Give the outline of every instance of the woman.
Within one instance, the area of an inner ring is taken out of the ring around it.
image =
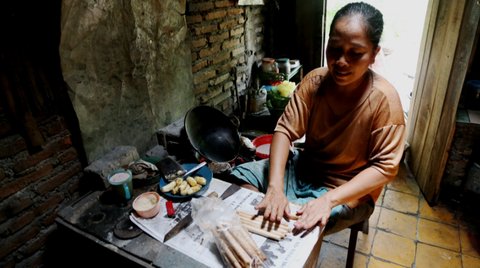
[[[312,71],[302,80],[278,122],[274,132],[269,160],[253,162],[238,166],[232,172],[233,176],[247,183],[247,187],[265,192],[265,197],[256,207],[270,221],[280,221],[282,217],[292,218],[288,202],[303,204],[302,208],[296,212],[299,218],[295,225],[297,231],[305,231],[317,225],[326,226],[325,233],[333,233],[368,218],[373,211],[375,202],[382,190],[383,186],[395,177],[402,156],[404,145],[405,125],[402,108],[398,94],[393,87],[383,78],[369,69],[380,49],[379,42],[383,29],[383,16],[376,8],[364,3],[351,3],[339,10],[333,18],[326,52],[328,68],[319,68]],[[291,142],[305,136],[304,150],[290,153]]]

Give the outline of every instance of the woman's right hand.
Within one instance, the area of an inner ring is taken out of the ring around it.
[[[282,189],[278,189],[275,187],[268,187],[264,198],[255,208],[258,210],[263,211],[263,215],[265,219],[269,220],[272,222],[280,222],[285,215],[286,220],[291,218],[290,213],[289,202]]]

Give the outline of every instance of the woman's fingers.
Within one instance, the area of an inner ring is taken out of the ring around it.
[[[321,200],[317,199],[309,202],[302,207],[296,214],[301,216],[298,221],[293,225],[297,229],[304,230],[308,230],[316,225],[325,226],[328,221],[331,211],[331,209]]]

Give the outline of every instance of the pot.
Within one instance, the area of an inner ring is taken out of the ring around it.
[[[212,107],[206,106],[198,106],[188,111],[185,117],[185,130],[188,138],[193,148],[210,161],[219,162],[228,162],[234,160],[237,156],[241,147],[240,136],[236,127],[228,117],[222,112]]]

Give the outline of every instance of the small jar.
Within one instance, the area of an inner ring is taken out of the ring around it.
[[[288,75],[291,71],[291,69],[290,62],[288,58],[279,58],[281,59],[277,59],[278,67],[280,73],[283,73]]]
[[[261,67],[263,72],[277,72],[277,67],[275,61],[275,59],[271,58],[263,58]]]

